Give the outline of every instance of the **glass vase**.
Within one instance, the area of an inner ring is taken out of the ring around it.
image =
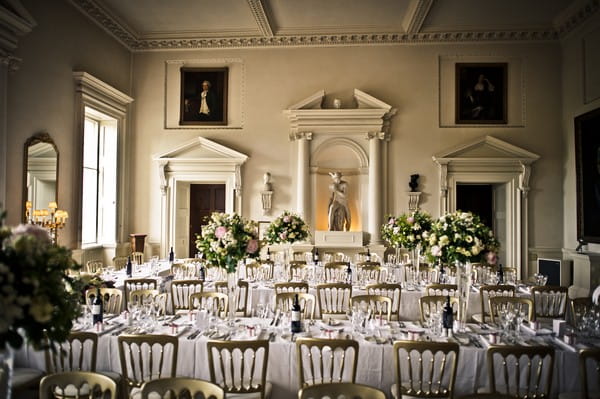
[[[411,259],[412,266],[416,268],[417,273],[420,265],[421,250],[421,247],[422,246],[418,245],[410,251]]]
[[[472,283],[472,265],[470,261],[462,262],[456,261],[456,279],[458,299],[458,312],[457,316],[458,332],[464,332],[465,330],[468,319],[468,311],[469,299]]]
[[[11,386],[13,367],[14,358],[12,349],[10,349],[7,344],[5,347],[0,347],[0,398],[4,398],[11,399]]]
[[[237,270],[227,273],[227,285],[228,301],[227,324],[228,326],[233,327],[235,323],[234,323],[238,300],[239,294],[238,275]]]

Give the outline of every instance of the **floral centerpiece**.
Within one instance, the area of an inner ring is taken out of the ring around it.
[[[417,210],[413,212],[403,214],[397,217],[389,216],[387,222],[381,227],[382,238],[389,243],[392,247],[397,248],[402,247],[411,250],[419,246],[424,249],[428,247],[429,230],[431,227],[432,220],[429,214],[421,210]]]
[[[304,240],[308,238],[310,234],[309,227],[299,215],[292,213],[288,211],[284,211],[283,214],[276,218],[268,227],[265,233],[265,241],[269,244],[286,244]]]
[[[469,297],[472,282],[471,263],[481,260],[489,252],[496,252],[499,245],[490,228],[483,224],[478,216],[468,212],[457,211],[443,216],[432,223],[429,239],[429,253],[431,258],[436,259],[444,263],[456,263],[456,281],[459,301],[458,312],[459,329],[463,331],[467,321]]]
[[[489,253],[495,253],[499,247],[499,243],[490,228],[483,224],[478,216],[468,212],[458,211],[444,215],[432,223],[431,230],[429,236],[429,253],[431,258],[439,260],[443,263],[453,263],[457,262],[464,263],[481,261],[484,257],[489,260]]]
[[[68,275],[68,270],[78,270],[79,266],[73,261],[70,250],[52,243],[48,232],[39,226],[28,224],[22,224],[12,229],[2,226],[0,232],[0,350],[9,345],[16,349],[23,345],[24,339],[36,349],[44,348],[49,343],[62,342],[68,337],[75,318],[80,314],[80,281]],[[0,215],[0,224],[5,216]]]
[[[209,263],[226,269],[228,273],[232,273],[236,271],[238,262],[245,258],[256,258],[259,254],[259,245],[257,227],[255,222],[245,220],[240,216],[234,213],[230,214],[214,212],[211,216],[208,223],[202,227],[202,234],[197,236],[196,245],[197,249],[204,255],[204,259]]]

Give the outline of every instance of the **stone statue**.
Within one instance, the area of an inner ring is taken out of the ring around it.
[[[333,182],[329,187],[332,193],[328,207],[328,227],[329,231],[349,231],[351,223],[351,214],[348,206],[347,193],[348,182],[342,180],[342,172],[334,172],[329,173],[333,181]]]
[[[409,187],[411,188],[411,192],[417,192],[418,184],[419,186],[418,180],[420,176],[418,175],[420,174],[412,174],[410,177]]]
[[[263,187],[263,191],[268,192],[268,191],[272,191],[271,174],[269,172],[265,172],[263,176],[263,181],[264,185]]]

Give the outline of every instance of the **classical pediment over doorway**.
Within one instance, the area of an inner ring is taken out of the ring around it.
[[[241,213],[242,205],[242,177],[241,168],[248,158],[247,155],[202,137],[198,137],[176,146],[162,153],[154,155],[153,159],[156,163],[160,180],[161,198],[161,254],[166,255],[168,249],[172,246],[176,248],[176,253],[180,253],[188,246],[189,238],[187,231],[189,224],[189,192],[191,184],[223,184],[225,188],[225,209],[227,213],[236,212]]]

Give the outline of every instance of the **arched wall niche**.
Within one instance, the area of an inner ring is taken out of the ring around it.
[[[312,224],[316,230],[328,230],[327,218],[331,179],[329,173],[337,171],[343,173],[343,179],[349,184],[348,200],[352,218],[351,231],[363,231],[363,222],[366,218],[366,208],[359,205],[366,202],[368,183],[368,156],[364,149],[355,141],[347,138],[338,137],[328,139],[317,145],[310,157],[311,161],[310,168],[312,192]]]
[[[530,184],[531,165],[539,159],[538,155],[491,136],[486,136],[475,141],[449,149],[433,156],[433,161],[439,166],[440,180],[440,215],[456,210],[456,193],[458,184],[500,184],[505,188],[504,207],[506,214],[506,238],[503,244],[506,248],[506,259],[501,263],[517,268],[518,279],[528,275],[528,195]]]

